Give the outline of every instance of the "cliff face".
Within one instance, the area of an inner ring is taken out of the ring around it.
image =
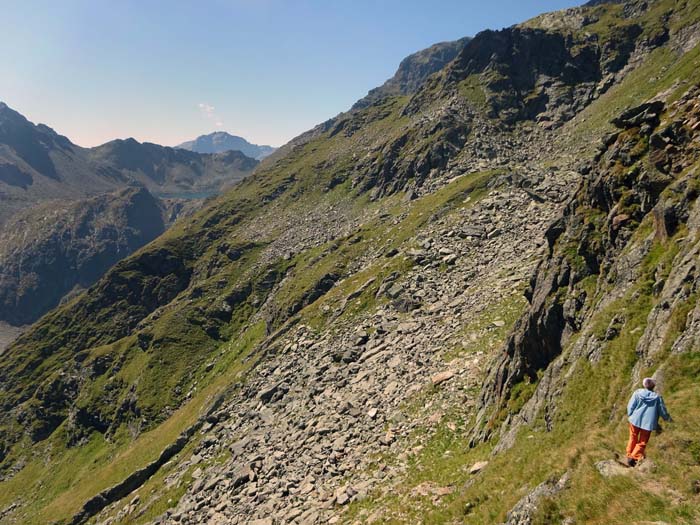
[[[621,471],[612,460],[625,441],[624,405],[639,376],[655,372],[674,417],[690,422],[697,416],[698,324],[696,285],[699,49],[700,3],[652,2],[602,3],[546,15],[507,30],[477,34],[451,61],[407,94],[384,97],[333,118],[276,152],[235,189],[113,267],[85,293],[48,314],[6,351],[0,364],[0,420],[2,483],[0,517],[18,521],[185,523],[275,520],[281,523],[359,522],[540,523],[694,522],[698,520],[699,435],[690,424],[655,438],[647,468]]]

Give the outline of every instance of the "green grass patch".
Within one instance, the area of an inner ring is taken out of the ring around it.
[[[222,348],[223,358],[214,372],[215,377],[186,403],[161,424],[132,441],[117,443],[106,442],[99,433],[94,433],[86,445],[65,449],[60,443],[56,443],[57,453],[51,453],[51,447],[44,451],[50,458],[49,462],[38,452],[15,477],[2,483],[0,494],[0,509],[17,500],[24,502],[21,511],[22,523],[41,524],[69,518],[90,498],[102,490],[126,478],[130,473],[155,459],[166,446],[172,443],[183,430],[192,424],[213,399],[231,385],[239,382],[252,362],[244,360],[264,337],[264,328],[258,324],[253,326],[238,339],[229,343]],[[160,507],[170,500],[174,505],[179,489],[173,489],[165,500],[159,502]],[[157,486],[157,476],[151,486]]]

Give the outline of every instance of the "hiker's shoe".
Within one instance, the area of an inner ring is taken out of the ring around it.
[[[635,467],[637,463],[637,461],[636,460],[632,458],[628,458],[627,461],[627,465],[630,467]]]

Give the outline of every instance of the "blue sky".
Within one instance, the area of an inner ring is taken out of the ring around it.
[[[564,0],[492,0],[488,2],[467,0],[356,0],[352,1],[316,0],[65,0],[59,1],[3,0],[0,21],[0,49],[4,49],[0,77],[0,99],[33,121],[47,124],[82,146],[93,146],[115,138],[130,138],[172,145],[221,128],[255,142],[278,146],[307,129],[349,108],[352,103],[391,76],[404,56],[437,42],[461,38],[487,28],[500,29],[547,11],[568,7],[582,3]]]

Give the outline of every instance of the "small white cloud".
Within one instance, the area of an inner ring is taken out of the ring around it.
[[[213,122],[216,127],[223,127],[224,124],[222,118],[216,114],[215,107],[207,103],[203,102],[198,104],[198,107],[202,115],[209,120]]]
[[[212,106],[208,104],[204,103],[199,103],[198,106],[203,113],[207,115],[211,114],[213,112],[215,108]]]

